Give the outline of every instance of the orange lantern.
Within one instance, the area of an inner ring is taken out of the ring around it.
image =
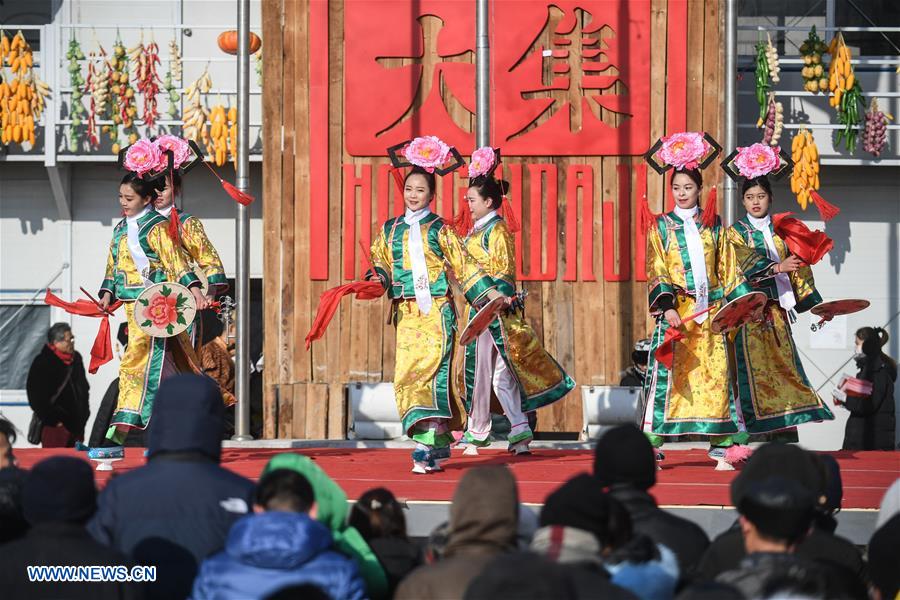
[[[223,51],[229,54],[236,55],[238,50],[238,32],[235,30],[223,31],[218,37],[217,41],[219,48]],[[254,54],[261,48],[261,39],[254,32],[249,32],[250,39],[249,50],[250,54]]]

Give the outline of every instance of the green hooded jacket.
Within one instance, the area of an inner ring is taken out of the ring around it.
[[[349,510],[346,493],[316,464],[308,457],[293,453],[283,453],[275,456],[269,461],[263,471],[263,475],[275,469],[289,469],[303,475],[309,482],[314,492],[317,512],[316,519],[330,529],[336,550],[356,561],[370,596],[377,599],[386,597],[388,592],[388,580],[383,568],[373,552],[358,530],[347,524]]]

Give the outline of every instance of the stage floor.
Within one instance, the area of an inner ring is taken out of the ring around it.
[[[370,488],[384,486],[406,501],[445,502],[450,500],[458,482],[466,470],[474,466],[507,464],[518,481],[520,497],[523,502],[541,504],[548,494],[572,476],[592,469],[593,453],[589,450],[536,449],[530,457],[514,457],[501,450],[482,450],[479,456],[469,457],[456,450],[442,473],[415,475],[410,472],[411,462],[409,449],[361,448],[317,448],[283,449],[243,447],[223,449],[222,465],[255,481],[272,455],[287,451],[301,453],[313,459],[344,488],[351,500]],[[661,505],[685,507],[726,507],[731,506],[729,484],[737,472],[716,472],[704,449],[667,450],[662,472],[658,472],[657,485],[650,491]],[[844,490],[843,509],[877,509],[885,491],[900,474],[900,452],[833,452],[840,463]],[[17,449],[14,454],[24,469],[51,455],[63,454],[86,457],[73,450]],[[141,448],[127,448],[125,459],[114,463],[115,472],[122,474],[145,463]],[[111,476],[111,472],[94,472],[101,487]]]

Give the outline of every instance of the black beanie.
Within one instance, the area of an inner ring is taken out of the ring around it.
[[[86,523],[95,512],[97,495],[92,468],[87,462],[78,458],[65,456],[56,456],[40,462],[31,469],[25,479],[22,496],[23,507],[26,520],[33,525],[38,523],[51,521],[60,522]]]
[[[816,455],[795,445],[771,442],[757,448],[731,484],[731,499],[734,506],[739,506],[743,495],[751,484],[776,476],[795,481],[816,497],[817,503],[824,503],[825,487],[825,470]]]
[[[624,506],[604,491],[595,478],[585,474],[573,477],[548,496],[540,514],[540,527],[553,526],[569,527],[593,533],[602,547],[617,547],[631,538],[631,523],[630,518]]]
[[[598,441],[595,449],[594,474],[602,486],[626,483],[643,490],[651,488],[656,482],[656,461],[653,447],[645,435],[636,426],[628,424],[613,428],[604,433]]]

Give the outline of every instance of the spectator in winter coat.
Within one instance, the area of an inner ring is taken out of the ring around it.
[[[748,462],[731,484],[732,505],[739,506],[743,496],[751,485],[773,476],[778,476],[799,482],[818,498],[813,527],[809,534],[797,545],[796,554],[808,560],[828,565],[830,572],[846,571],[850,579],[859,579],[864,576],[865,566],[860,553],[851,542],[834,534],[830,516],[840,507],[841,499],[836,482],[829,482],[827,470],[818,456],[797,446],[777,443],[768,443],[756,450]],[[737,569],[746,554],[744,540],[740,527],[736,525],[714,540],[702,558],[698,568],[698,576],[704,579],[713,579],[724,571]]]
[[[609,430],[599,439],[595,450],[594,475],[600,487],[608,487],[610,495],[624,505],[629,514],[634,532],[644,535],[670,549],[677,557],[682,579],[689,578],[709,544],[709,540],[703,529],[694,523],[659,508],[648,490],[655,485],[657,468],[654,449],[645,435],[633,425],[622,425]]]
[[[134,584],[119,582],[29,582],[27,566],[130,566],[130,561],[123,554],[93,540],[84,527],[96,508],[96,491],[91,466],[84,460],[66,456],[58,456],[44,460],[33,467],[26,477],[23,492],[24,513],[32,528],[23,537],[3,545],[0,550],[0,594],[4,599],[81,598],[102,600],[143,597]]]
[[[314,513],[317,521],[325,526],[331,531],[335,550],[354,560],[365,583],[367,596],[376,599],[386,597],[388,590],[388,580],[384,570],[372,550],[358,530],[346,522],[349,511],[346,494],[320,467],[307,457],[292,453],[284,453],[274,456],[267,464],[262,475],[276,469],[288,469],[296,472],[305,477],[313,489],[316,505]]]
[[[735,586],[748,598],[760,598],[771,583],[777,580],[790,580],[802,587],[817,583],[818,587],[811,597],[828,597],[824,579],[825,571],[813,563],[795,556],[796,545],[807,535],[814,518],[815,499],[812,492],[796,481],[777,476],[773,476],[748,485],[738,506],[740,526],[743,534],[746,555],[737,569],[727,571],[717,576],[717,581]]]
[[[110,480],[99,499],[99,509],[88,528],[96,539],[134,557],[139,563],[158,566],[157,581],[149,589],[150,597],[171,599],[188,597],[200,562],[222,548],[229,530],[236,520],[248,513],[253,497],[254,483],[219,466],[224,407],[219,387],[207,376],[179,375],[163,380],[157,395],[149,444],[149,459],[146,465]]]
[[[559,565],[561,570],[565,572],[577,597],[602,597],[610,600],[636,598],[633,594],[610,582],[611,575],[604,566],[604,561],[614,550],[627,544],[632,536],[631,521],[625,508],[600,488],[592,477],[586,474],[574,477],[548,496],[540,515],[540,527],[535,534],[531,544],[532,551]]]
[[[868,546],[870,579],[870,597],[874,600],[888,600],[896,598],[900,592],[900,515],[895,515],[876,531],[873,535]]]
[[[237,600],[262,599],[282,589],[302,585],[312,585],[334,599],[359,600],[366,598],[365,587],[354,562],[333,549],[332,536],[327,528],[308,515],[315,502],[314,492],[306,478],[293,470],[275,469],[266,473],[260,481],[257,491],[257,509],[266,511],[246,516],[236,522],[230,531],[223,551],[204,561],[194,584],[192,598],[197,599],[233,599]]]
[[[73,447],[76,441],[84,440],[84,430],[89,414],[89,388],[81,355],[74,348],[74,338],[69,324],[60,322],[53,325],[48,331],[48,342],[32,362],[27,376],[26,391],[29,405],[43,423],[41,442],[42,447]]]
[[[383,488],[376,488],[366,492],[358,499],[350,513],[349,524],[359,531],[377,557],[388,578],[389,596],[392,596],[399,582],[410,572],[423,563],[422,553],[418,545],[408,539],[403,507],[390,490]]]
[[[395,596],[396,600],[461,600],[469,585],[492,558],[516,550],[517,536],[518,499],[515,481],[511,472],[503,466],[474,467],[465,472],[455,491],[450,508],[450,535],[443,557],[438,562],[418,568],[402,581]]]
[[[882,347],[888,342],[888,333],[883,329],[879,328],[863,327],[856,332],[858,378],[872,383],[872,392],[870,396],[862,398],[848,395],[842,406],[851,412],[846,422],[843,450],[895,450],[897,446],[895,441],[896,419],[894,397],[894,385],[897,378],[897,364],[893,359],[883,352]]]
[[[10,421],[0,418],[0,544],[17,538],[24,534],[28,527],[24,516],[21,498],[26,472],[16,466],[12,446],[15,442],[17,437],[16,430]]]

